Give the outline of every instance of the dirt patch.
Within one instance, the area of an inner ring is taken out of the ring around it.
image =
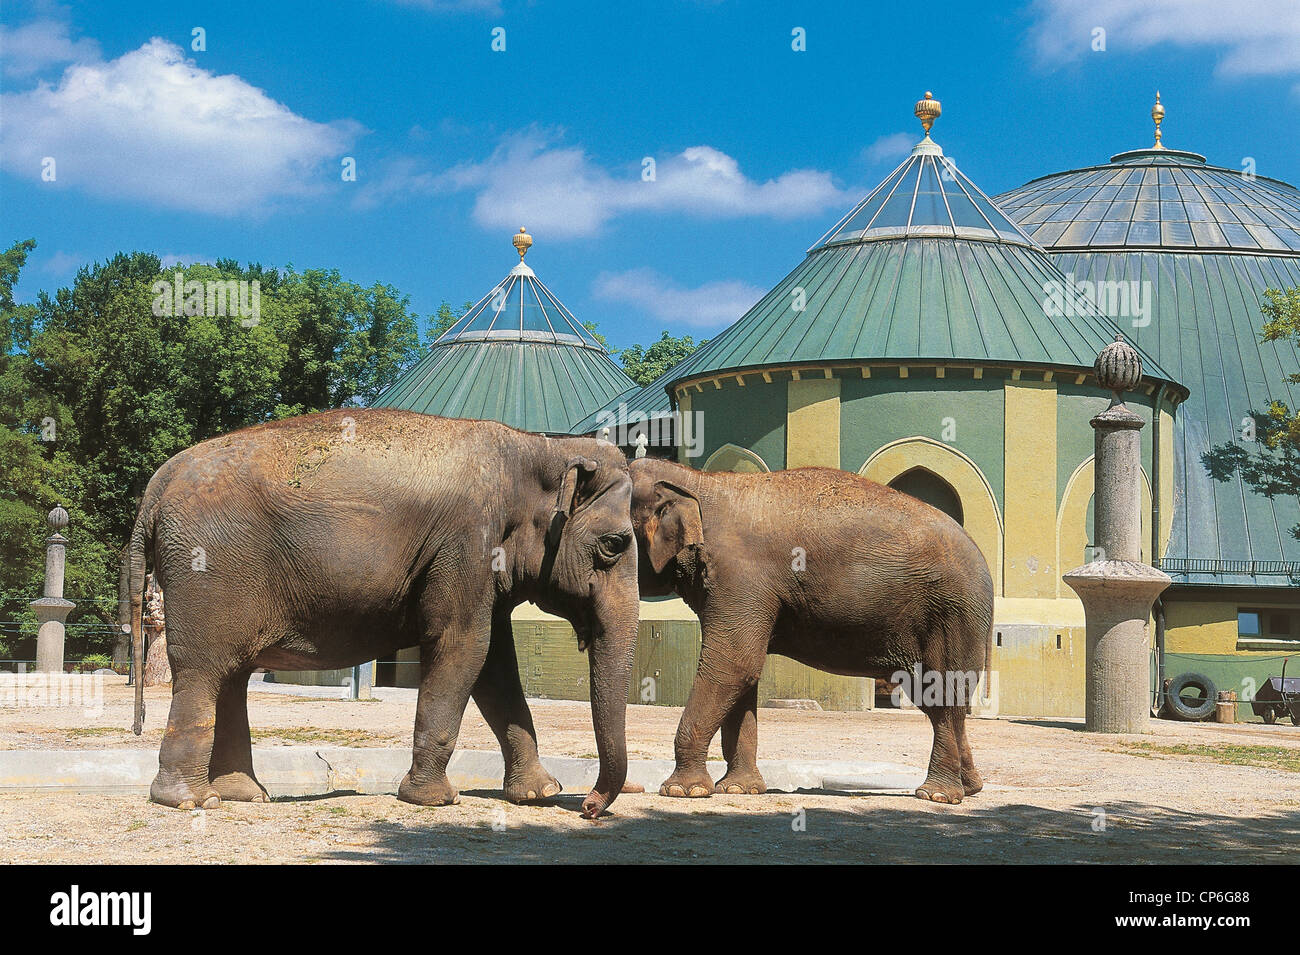
[[[460,805],[431,809],[408,806],[392,796],[339,794],[278,800],[264,805],[234,803],[193,815],[152,805],[142,796],[29,793],[0,795],[0,862],[299,862],[575,861],[764,862],[1288,862],[1300,837],[1300,730],[1289,726],[1194,724],[1155,721],[1144,736],[1100,736],[1083,732],[1080,720],[971,720],[971,743],[988,788],[953,808],[924,803],[908,794],[775,793],[681,801],[652,794],[620,796],[612,816],[592,824],[577,815],[582,793],[565,793],[550,805],[522,807],[505,803],[497,790],[464,792]],[[894,711],[848,713],[764,709],[759,712],[760,758],[878,761],[924,768],[932,739],[924,716]],[[360,703],[252,692],[249,717],[260,745],[305,744],[409,747],[414,717],[413,699]],[[130,735],[131,689],[113,685],[95,714],[76,709],[0,709],[0,748],[157,749],[167,714],[169,688],[149,688],[145,736]],[[531,700],[544,756],[594,756],[589,707],[581,702]],[[671,759],[680,708],[635,706],[628,708],[628,745],[633,758]],[[494,751],[496,740],[472,705],[462,725],[460,748]]]

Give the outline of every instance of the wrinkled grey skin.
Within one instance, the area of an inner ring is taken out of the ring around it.
[[[401,800],[438,806],[458,800],[445,772],[471,695],[503,747],[506,797],[520,802],[556,795],[560,784],[540,765],[533,722],[520,687],[510,623],[511,610],[526,600],[571,622],[589,655],[593,720],[600,763],[599,779],[582,806],[585,816],[599,815],[622,789],[626,775],[625,710],[637,625],[637,557],[629,523],[630,483],[625,457],[614,446],[591,439],[548,439],[499,425],[378,409],[352,409],[269,423],[204,442],[172,458],[150,479],[123,563],[122,616],[133,628],[137,673],[141,672],[141,602],[148,557],[167,596],[168,656],[174,677],[172,706],[151,791],[153,801],[180,808],[214,807],[222,800],[262,801],[267,793],[253,775],[246,700],[247,679],[254,668],[315,669],[349,667],[418,644],[422,653],[412,767],[400,785]],[[140,732],[143,702],[138,687],[136,733]]]
[[[978,674],[985,668],[993,607],[993,585],[984,557],[964,530],[945,514],[909,496],[855,475],[831,469],[804,468],[765,474],[703,473],[671,462],[646,458],[632,462],[634,529],[638,540],[641,596],[678,593],[701,619],[702,643],[699,665],[675,740],[676,769],[659,790],[670,797],[766,791],[757,766],[757,685],[767,653],[778,653],[819,669],[839,674],[887,678],[919,663],[925,672]],[[966,705],[951,705],[951,697],[917,701],[932,723],[934,742],[927,777],[916,795],[938,802],[956,803],[983,787],[965,734]],[[720,727],[728,771],[715,785],[706,771],[707,748]]]

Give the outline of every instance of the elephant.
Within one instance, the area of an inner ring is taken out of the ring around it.
[[[625,715],[638,621],[637,560],[630,520],[631,483],[626,458],[615,446],[589,438],[548,438],[487,421],[469,421],[384,409],[345,409],[265,423],[200,443],[165,462],[148,482],[122,563],[120,619],[132,634],[136,674],[141,672],[141,617],[147,556],[167,597],[168,654],[174,679],[172,704],[150,793],[155,802],[183,809],[217,807],[222,800],[265,801],[268,795],[253,774],[246,692],[254,668],[317,669],[349,667],[418,644],[421,664],[411,767],[399,785],[399,799],[421,805],[447,805],[459,799],[445,772],[471,695],[500,743],[505,763],[505,797],[520,802],[555,796],[561,786],[539,761],[535,728],[520,685],[510,621],[512,609],[526,601],[569,621],[589,659],[591,707],[599,760],[598,779],[581,806],[588,819],[600,815],[623,789],[627,771]],[[143,724],[142,681],[136,680],[135,733]]]
[[[757,688],[767,653],[776,653],[831,673],[872,677],[921,674],[926,693],[909,692],[931,722],[934,738],[927,774],[916,796],[952,805],[983,788],[964,728],[970,696],[988,662],[993,612],[993,585],[985,558],[958,522],[912,497],[859,476],[828,468],[800,468],[770,473],[703,472],[666,460],[646,457],[631,462],[633,525],[637,540],[641,597],[679,594],[700,619],[702,638],[698,667],[674,742],[676,766],[659,791],[666,796],[706,796],[716,792],[759,795],[767,790],[757,765]],[[708,747],[720,727],[727,772],[715,785],[705,769]]]

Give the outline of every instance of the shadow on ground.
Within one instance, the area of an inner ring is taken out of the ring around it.
[[[1300,811],[1286,810],[1255,818],[1181,812],[1130,802],[1052,809],[1020,804],[980,808],[974,799],[952,809],[933,807],[901,794],[843,796],[843,807],[809,806],[799,815],[799,795],[782,796],[780,809],[767,805],[748,810],[733,804],[711,808],[706,801],[667,808],[645,799],[595,823],[577,819],[580,797],[564,795],[523,822],[495,816],[500,829],[492,829],[493,807],[485,807],[485,821],[478,827],[440,823],[434,810],[425,820],[369,824],[373,845],[325,853],[321,861],[409,863],[466,862],[561,863],[907,863],[911,862],[1088,863],[1282,863],[1289,860],[1300,837]]]

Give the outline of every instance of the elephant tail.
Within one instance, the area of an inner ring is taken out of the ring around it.
[[[119,584],[119,623],[124,632],[130,632],[132,637],[132,658],[135,686],[134,735],[142,735],[145,714],[144,693],[144,653],[142,620],[146,567],[146,554],[152,548],[154,533],[155,498],[149,493],[152,487],[145,494],[129,541],[122,553]]]

